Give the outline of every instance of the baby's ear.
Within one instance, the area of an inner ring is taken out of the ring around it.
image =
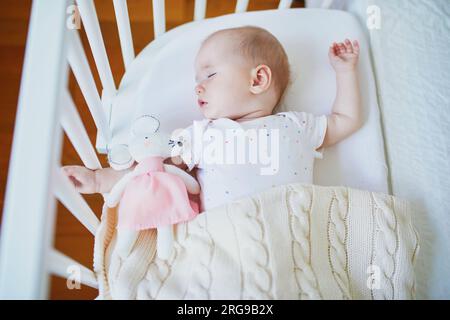
[[[272,73],[270,68],[266,65],[260,65],[251,70],[251,82],[250,91],[254,94],[259,94],[264,92],[268,90],[272,81]]]
[[[160,124],[159,120],[155,117],[150,115],[143,115],[135,120],[133,124],[131,129],[131,133],[133,136],[137,136],[154,133],[158,131],[159,129]]]

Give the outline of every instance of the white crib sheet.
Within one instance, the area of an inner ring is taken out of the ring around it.
[[[135,60],[124,77],[112,108],[111,123],[113,131],[113,144],[127,143],[128,127],[134,119],[143,114],[154,114],[161,120],[161,130],[171,130],[190,125],[194,119],[203,118],[196,103],[193,61],[201,40],[215,30],[242,25],[256,25],[266,28],[276,36],[284,46],[290,59],[294,81],[279,111],[294,110],[310,112],[316,114],[325,114],[330,113],[336,92],[335,74],[329,63],[327,54],[329,46],[332,42],[351,38],[360,40],[362,49],[359,68],[365,118],[365,125],[359,132],[335,146],[325,150],[323,160],[316,161],[314,183],[329,186],[341,185],[374,191],[388,193],[387,172],[376,91],[369,55],[368,44],[363,31],[355,18],[346,12],[332,10],[310,9],[289,9],[252,12],[228,15],[216,18],[193,22],[171,30],[149,45]]]
[[[417,298],[450,299],[450,203],[448,199],[450,192],[450,61],[450,2],[446,0],[436,0],[430,1],[412,0],[352,0],[347,9],[356,14],[364,24],[367,18],[366,10],[369,5],[376,5],[381,9],[381,29],[371,31],[370,36],[379,90],[393,194],[411,200],[415,205],[415,218],[421,241],[421,248],[417,263]]]

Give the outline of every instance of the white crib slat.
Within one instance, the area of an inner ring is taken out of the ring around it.
[[[206,0],[195,0],[194,17],[194,19],[195,21],[204,19],[206,15],[206,4],[207,6]]]
[[[63,92],[63,110],[61,114],[61,124],[69,139],[86,167],[92,169],[97,169],[101,168],[100,162],[91,143],[88,135],[81,119],[74,103],[67,89]]]
[[[75,270],[80,273],[72,276],[79,276],[81,278],[73,280],[79,280],[80,283],[84,284],[93,288],[98,288],[97,280],[93,271],[57,250],[53,248],[49,251],[48,260],[48,271],[53,274],[59,276],[63,278],[68,278],[74,270],[72,268],[77,269]]]
[[[69,33],[69,42],[67,56],[70,65],[72,69],[78,84],[79,85],[93,118],[99,132],[107,143],[109,143],[111,136],[110,130],[103,106],[100,100],[91,71],[78,34],[77,30],[71,30]]]
[[[65,58],[66,11],[69,1],[42,0],[33,2],[26,47],[10,162],[0,236],[0,299],[41,299],[47,296],[48,278],[45,268],[45,258],[53,235],[55,201],[51,192],[52,184],[51,174],[60,154],[61,144],[61,131],[58,123],[61,92],[67,83],[67,65]]]
[[[333,4],[334,0],[323,0],[321,7],[321,8],[326,9],[327,9],[331,8],[332,4]]]
[[[117,23],[120,41],[121,47],[125,68],[128,69],[128,67],[135,58],[135,54],[134,50],[129,17],[127,4],[126,0],[115,0],[113,1]]]
[[[334,2],[334,0],[305,0],[305,7],[308,8],[315,8],[330,9]]]
[[[153,8],[154,30],[155,38],[156,38],[165,33],[166,28],[165,23],[165,4],[164,0],[152,0]]]
[[[291,7],[293,1],[291,0],[280,0],[280,2],[278,8],[279,9],[287,9]]]
[[[107,93],[109,95],[114,95],[116,91],[113,77],[106,51],[94,3],[92,0],[77,0],[79,12],[83,23],[94,58],[103,88]]]
[[[63,173],[61,168],[57,168],[53,173],[55,181],[55,185],[53,189],[54,194],[61,202],[91,233],[95,235],[96,230],[99,225],[99,221],[97,217],[84,199],[73,186],[67,177]]]
[[[236,13],[245,12],[247,11],[249,0],[238,0],[236,6],[235,11]]]

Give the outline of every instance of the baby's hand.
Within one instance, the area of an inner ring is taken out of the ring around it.
[[[86,168],[81,166],[65,166],[61,168],[63,173],[67,176],[74,186],[79,193],[90,194],[98,192],[97,188],[96,177],[95,171]]]
[[[329,56],[330,62],[336,72],[344,72],[351,71],[355,70],[357,65],[360,49],[358,41],[354,39],[353,43],[347,38],[344,43],[333,43],[329,50]]]

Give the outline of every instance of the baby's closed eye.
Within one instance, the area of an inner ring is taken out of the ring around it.
[[[211,73],[207,75],[206,78],[203,78],[203,75],[201,79],[198,79],[200,78],[196,76],[195,79],[196,83],[199,84],[197,83],[202,82],[206,80],[207,79],[211,78],[217,74],[215,73]]]

